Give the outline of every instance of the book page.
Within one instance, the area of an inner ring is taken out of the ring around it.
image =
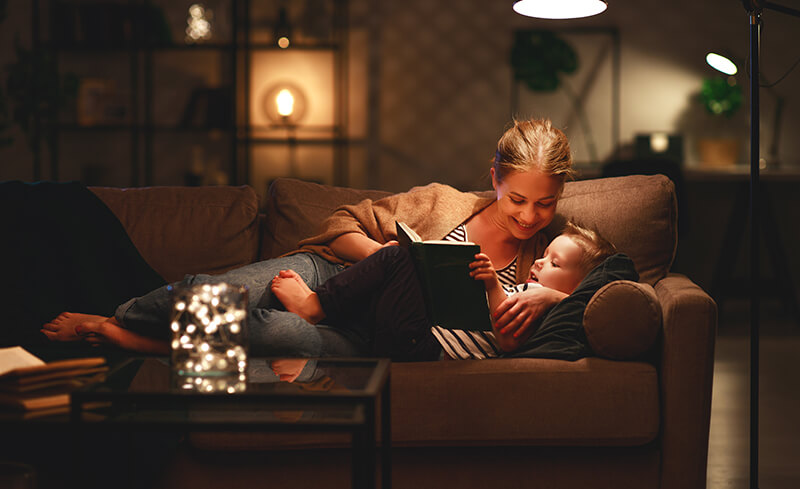
[[[401,246],[408,246],[412,242],[417,242],[421,241],[421,237],[412,229],[408,225],[403,222],[396,221],[396,227],[397,239]]]
[[[45,362],[30,353],[21,347],[17,346],[16,347],[0,348],[0,376],[19,368],[45,366]]]

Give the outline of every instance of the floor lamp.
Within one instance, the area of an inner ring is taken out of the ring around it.
[[[750,256],[751,278],[750,291],[751,313],[750,348],[751,360],[750,371],[751,375],[750,398],[750,489],[758,489],[759,391],[759,320],[760,298],[758,284],[759,278],[758,219],[760,207],[760,186],[759,182],[760,160],[759,152],[760,148],[759,76],[760,34],[761,13],[765,8],[800,17],[800,11],[769,2],[758,0],[741,0],[749,16],[750,90],[750,239]]]

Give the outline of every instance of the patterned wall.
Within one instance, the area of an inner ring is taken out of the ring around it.
[[[631,144],[636,134],[655,132],[685,133],[685,164],[692,166],[699,162],[692,142],[707,125],[692,104],[703,77],[711,75],[702,58],[710,48],[725,48],[747,55],[747,16],[739,1],[713,0],[698,3],[694,0],[615,2],[604,15],[575,21],[553,22],[525,18],[512,12],[509,1],[487,0],[350,0],[352,30],[368,29],[371,49],[379,53],[366,61],[372,85],[368,95],[368,110],[376,111],[369,119],[368,129],[376,140],[368,146],[365,179],[353,178],[354,182],[395,191],[437,180],[465,188],[487,188],[487,160],[492,156],[494,144],[512,115],[509,58],[513,30],[533,28],[618,27],[621,41],[620,145],[616,148],[608,135],[609,115],[597,112],[589,117],[597,137],[600,161]],[[775,79],[800,56],[796,49],[786,48],[800,43],[797,19],[771,12],[765,14],[762,54],[763,70]],[[800,67],[783,81],[776,90],[786,96],[780,156],[782,166],[800,165],[800,141],[789,137],[800,123],[800,113],[790,107],[800,85]],[[725,130],[742,140],[742,165],[747,161],[747,100],[734,121],[727,121]],[[772,132],[772,98],[762,94],[762,139],[766,145]],[[588,162],[581,134],[570,134],[578,161]],[[549,104],[527,93],[527,102],[545,110],[557,124],[559,117]],[[587,103],[608,111],[609,104],[596,102],[609,93],[598,88]],[[566,130],[579,131],[575,117],[571,117],[573,127]],[[747,76],[740,76],[740,83],[747,87]]]
[[[507,60],[510,41],[505,23],[510,10],[505,2],[432,2],[428,0],[410,0],[402,2],[385,2],[376,15],[380,15],[380,116],[379,182],[383,187],[399,190],[434,181],[446,182],[464,189],[488,189],[488,161],[493,156],[495,144],[510,116]]]

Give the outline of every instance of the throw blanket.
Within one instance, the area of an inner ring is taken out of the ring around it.
[[[65,311],[112,316],[118,305],[133,297],[141,295],[166,283],[144,260],[134,246],[121,223],[99,198],[80,183],[28,183],[13,181],[0,183],[0,215],[4,231],[1,248],[3,282],[0,303],[3,318],[0,324],[0,346],[17,345],[35,346],[49,342],[40,331],[42,325]],[[157,332],[140,332],[152,335]]]
[[[423,240],[441,239],[455,228],[491,204],[495,198],[494,192],[473,193],[459,191],[447,185],[433,183],[425,186],[415,187],[406,192],[394,194],[376,201],[366,199],[357,204],[341,206],[322,223],[320,234],[302,240],[299,244],[301,250],[313,252],[332,262],[343,263],[326,245],[335,238],[347,233],[360,233],[381,243],[396,239],[396,221],[403,221],[418,233]],[[541,232],[520,246],[517,259],[517,282],[522,284],[528,277],[529,269],[535,259],[542,256],[548,241],[545,234]]]

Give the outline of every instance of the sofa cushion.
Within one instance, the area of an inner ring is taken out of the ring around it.
[[[111,210],[122,223],[135,246],[150,265],[169,282],[180,280],[187,274],[207,273],[216,274],[251,263],[257,259],[259,243],[258,197],[252,188],[246,186],[234,187],[220,186],[216,187],[168,187],[120,188],[96,187],[90,188]]]
[[[610,359],[623,360],[640,358],[653,346],[661,329],[662,310],[652,286],[627,280],[619,280],[610,283],[598,290],[588,303],[583,318],[583,327],[590,345],[597,355]]]
[[[274,257],[296,249],[299,241],[304,238],[314,235],[322,221],[341,205],[354,204],[368,198],[376,200],[389,195],[390,192],[371,190],[362,190],[324,185],[288,178],[278,178],[271,184],[265,210],[267,217],[261,254],[262,258]]]
[[[546,446],[640,446],[653,441],[659,433],[660,420],[658,375],[654,366],[643,362],[619,362],[593,357],[572,362],[560,360],[523,358],[509,359],[393,363],[391,368],[392,440],[394,446],[484,446],[524,444]],[[334,435],[307,435],[276,436],[255,434],[221,433],[207,434],[192,434],[192,442],[197,448],[240,450],[335,445],[348,440]]]
[[[556,219],[548,227],[548,234],[554,236],[559,233],[567,219],[572,219],[587,227],[594,228],[615,245],[619,251],[628,255],[633,261],[640,276],[640,281],[653,285],[667,274],[671,266],[677,244],[677,205],[673,183],[665,175],[631,175],[627,176],[568,182],[559,201]]]
[[[657,372],[653,366],[642,362],[619,362],[592,357],[572,362],[560,360],[530,358],[429,363],[414,363],[392,366],[392,405],[403,407],[392,412],[395,438],[399,444],[448,440],[466,444],[519,443],[549,445],[639,445],[652,441],[659,433],[659,386]]]

